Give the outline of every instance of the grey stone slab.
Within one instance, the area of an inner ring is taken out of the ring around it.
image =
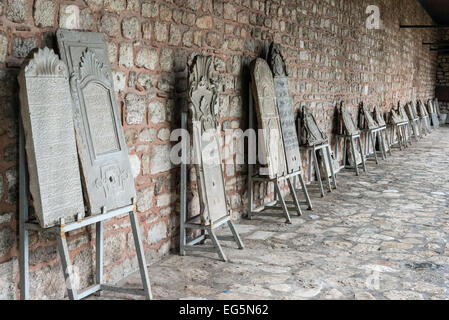
[[[212,223],[230,214],[226,197],[221,155],[220,152],[220,135],[218,129],[219,125],[217,116],[218,112],[216,101],[218,95],[217,89],[213,84],[209,76],[212,61],[212,57],[201,56],[197,56],[192,65],[190,72],[190,89],[189,93],[190,101],[190,109],[192,118],[193,140],[193,146],[196,168],[196,172],[199,183],[200,203],[203,222],[207,225]]]
[[[341,108],[341,114],[344,128],[345,128],[347,134],[350,135],[354,135],[359,134],[359,131],[356,126],[353,118],[348,108],[342,103]]]
[[[262,130],[262,141],[259,143],[263,157],[259,161],[267,167],[261,169],[260,173],[273,179],[277,176],[281,176],[285,174],[287,170],[283,143],[279,116],[276,104],[276,97],[273,77],[270,69],[267,63],[264,59],[258,58],[252,62],[251,66],[252,86],[253,94],[256,107],[256,111],[259,125],[259,130]]]
[[[71,97],[67,67],[50,49],[46,48],[34,54],[33,59],[25,62],[19,76],[22,121],[24,125],[30,182],[30,189],[33,199],[34,208],[40,224],[44,229],[59,224],[61,217],[67,221],[74,221],[77,215],[84,216],[84,208],[73,121],[72,101]]]
[[[75,125],[78,148],[89,211],[92,214],[100,214],[103,207],[110,210],[130,205],[136,196],[134,181],[130,165],[126,143],[114,91],[112,77],[104,35],[100,33],[80,32],[60,29],[57,33],[58,44],[62,58],[67,64],[71,78],[70,83],[74,102]]]

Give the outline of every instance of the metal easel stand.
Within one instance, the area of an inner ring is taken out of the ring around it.
[[[219,240],[234,241],[237,243],[239,249],[244,249],[243,243],[229,215],[218,220],[208,225],[203,224],[201,220],[201,214],[188,219],[187,200],[187,155],[183,154],[182,156],[184,160],[181,164],[180,202],[180,208],[181,212],[180,217],[180,255],[185,256],[187,252],[199,251],[202,252],[216,252],[223,261],[227,262],[228,260],[220,244]],[[227,224],[233,234],[232,238],[228,237],[223,237],[215,235],[215,230],[225,224]],[[187,131],[188,119],[188,112],[183,111],[181,115],[182,129]],[[199,230],[201,231],[200,235],[188,240],[187,233],[188,230]],[[213,242],[213,247],[208,247],[200,246],[197,244],[203,244],[208,238]],[[182,150],[187,150],[187,142],[184,138],[182,141]]]
[[[40,232],[45,230],[55,233],[68,293],[69,299],[74,300],[79,300],[100,291],[111,291],[136,295],[141,295],[148,299],[152,299],[151,287],[136,213],[135,202],[132,198],[133,204],[116,210],[108,211],[104,208],[102,214],[78,220],[79,221],[65,224],[62,218],[60,225],[46,229],[41,228],[37,221],[29,221],[28,184],[28,177],[24,135],[21,121],[19,121],[20,125],[19,142],[19,220],[20,262],[20,297],[23,301],[29,299],[29,230]],[[136,250],[143,289],[129,289],[112,286],[103,283],[103,252],[104,244],[103,239],[104,221],[124,214],[129,213]],[[95,284],[81,291],[77,290],[68,248],[66,237],[67,232],[73,231],[94,224],[96,225],[96,265]]]
[[[339,134],[336,135],[337,140],[336,147],[336,151],[335,153],[338,160],[338,146],[340,145],[340,141],[342,138],[344,142],[343,157],[343,168],[348,169],[354,169],[357,176],[359,176],[359,164],[357,164],[356,149],[354,141],[355,139],[357,142],[359,151],[361,156],[362,164],[361,164],[364,172],[367,172],[365,159],[365,155],[362,147],[361,138],[361,133],[353,135]],[[354,166],[347,165],[347,144],[348,140],[350,142],[352,153],[354,164]]]
[[[326,171],[326,178],[329,192],[332,192],[332,188],[337,189],[337,183],[336,176],[332,162],[330,147],[328,141],[327,143],[317,144],[319,145],[300,147],[300,149],[306,151],[308,155],[309,159],[309,170],[308,174],[309,178],[309,181],[312,181],[313,169],[315,172],[315,176],[318,182],[320,189],[321,197],[325,197],[324,189],[320,169],[320,164],[318,160],[317,153],[320,152],[321,154],[322,163],[321,164],[323,168],[326,168],[325,158],[326,156],[329,164],[330,171],[330,178],[328,173]],[[332,183],[330,182],[332,178]],[[294,185],[296,186],[296,182]]]
[[[426,136],[431,133],[430,124],[430,120],[429,116],[424,116],[420,118],[421,125],[420,127],[425,136]]]
[[[387,150],[386,152],[384,137],[383,133],[386,127],[380,127],[375,129],[369,129],[365,130],[365,152],[367,160],[374,156],[377,165],[379,163],[378,156],[378,152],[376,148],[376,142],[378,142],[380,151],[380,155],[382,156],[382,160],[386,160],[386,156]],[[372,144],[372,152],[370,147]]]
[[[410,124],[412,131],[412,138],[417,142],[422,138],[420,126],[420,120],[419,118],[415,118],[410,120]]]
[[[435,113],[431,113],[430,118],[431,116],[432,124],[433,129],[439,129],[440,126],[439,121],[439,117],[437,112],[433,112]]]
[[[301,204],[307,204],[309,210],[313,210],[313,208],[307,189],[303,176],[302,170],[271,179],[268,177],[262,176],[254,173],[254,164],[248,163],[248,207],[247,218],[251,220],[253,216],[259,214],[267,207],[273,210],[281,210],[286,219],[286,223],[291,224],[291,220],[289,210],[290,209],[296,210],[298,216],[302,216],[302,211],[300,207]],[[274,183],[275,198],[274,201],[259,208],[254,208],[253,199],[254,194],[253,189],[255,182],[263,182],[267,183],[272,182]],[[254,112],[255,114],[254,102],[250,83],[249,88],[249,106],[248,110],[249,114],[249,130],[255,129]],[[286,201],[281,191],[280,183],[284,181],[288,183],[290,194],[293,200],[291,201]],[[306,201],[300,202],[297,197],[296,180],[297,176],[299,178]]]
[[[391,126],[390,133],[390,138],[391,144],[390,148],[399,148],[401,151],[407,148],[409,143],[409,137],[407,137],[407,131],[408,131],[410,135],[410,127],[408,121],[406,122],[402,122]],[[394,138],[396,132],[397,141],[396,142]]]

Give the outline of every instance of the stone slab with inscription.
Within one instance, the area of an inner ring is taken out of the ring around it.
[[[298,135],[300,138],[301,145],[310,147],[318,145],[325,143],[328,143],[328,138],[326,134],[320,129],[316,120],[314,116],[310,110],[307,106],[302,106],[299,119],[298,117]]]
[[[61,219],[70,222],[84,215],[84,207],[74,129],[72,105],[67,67],[52,50],[45,48],[35,53],[32,59],[25,62],[19,75],[21,108],[21,114],[25,136],[29,175],[30,190],[36,215],[42,228],[48,228],[59,224]]]
[[[220,219],[225,217],[230,214],[226,197],[225,186],[220,148],[220,136],[219,129],[217,101],[218,96],[217,89],[213,84],[210,77],[210,72],[212,61],[212,57],[208,56],[196,56],[190,69],[190,89],[189,93],[193,135],[193,146],[199,193],[200,197],[201,217],[203,224],[208,225],[213,224]]]
[[[357,135],[360,133],[348,108],[342,103],[341,108],[341,116],[345,130],[347,135]]]
[[[281,54],[279,45],[272,43],[270,50],[269,62],[274,78],[274,85],[279,116],[284,146],[287,169],[289,173],[300,171],[302,166],[301,161],[298,138],[296,130],[295,121],[293,111],[292,101],[290,96],[288,79],[284,59]]]
[[[74,105],[75,128],[87,203],[90,214],[100,214],[103,208],[107,210],[112,210],[130,205],[136,196],[134,181],[131,169],[122,126],[114,90],[106,43],[103,34],[99,33],[73,31],[60,29],[57,33],[58,46],[63,60],[67,63],[68,69],[71,76],[70,83]]]
[[[259,127],[262,132],[262,140],[259,144],[263,155],[263,159],[265,167],[261,168],[261,175],[274,179],[279,176],[283,176],[287,171],[285,157],[285,153],[282,136],[279,116],[276,104],[276,97],[272,73],[268,64],[264,59],[258,58],[251,63],[252,90],[254,98]]]

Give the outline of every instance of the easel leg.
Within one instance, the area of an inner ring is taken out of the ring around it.
[[[312,202],[311,201],[306,185],[303,177],[301,173],[299,176],[299,178],[304,195],[306,199],[306,201],[308,205],[308,210],[313,210]]]
[[[366,173],[367,172],[365,159],[365,155],[363,154],[363,150],[360,136],[357,140],[358,142],[359,148],[361,155],[362,163],[364,172]],[[376,157],[377,159],[377,156]]]
[[[337,190],[337,182],[336,178],[332,161],[331,153],[329,145],[328,144],[326,148],[327,158],[328,156],[329,165],[333,182],[335,190],[336,188]]]
[[[223,251],[221,246],[216,236],[213,232],[211,228],[209,227],[207,231],[210,238],[218,252],[219,257],[225,262],[227,262],[227,260],[226,256]]]
[[[241,249],[244,249],[244,245],[235,227],[235,226],[231,220],[229,220],[228,223],[228,225],[238,246],[240,250]]]
[[[386,127],[385,130],[385,138],[388,148],[388,152],[391,157],[392,155],[392,153],[390,141],[388,137],[388,132]]]
[[[104,237],[103,239],[104,223],[103,221],[96,223],[96,283],[101,285],[103,282],[103,247],[104,249],[103,243]]]
[[[282,208],[285,216],[286,218],[286,223],[290,224],[292,223],[290,217],[284,198],[280,189],[277,181],[274,182],[275,191],[281,203]]]
[[[23,223],[19,223],[21,224],[20,229],[20,269],[20,300],[28,300],[29,298],[29,248],[28,244],[29,244],[28,232],[23,225]]]
[[[376,139],[375,141],[374,136],[371,130],[369,134],[370,136],[370,137],[373,147],[373,151],[375,156],[375,160],[377,165],[379,164],[378,155],[377,157],[376,143]],[[377,134],[376,135],[377,137]]]
[[[351,142],[351,147],[353,155],[353,162],[355,170],[357,176],[359,176],[358,164],[357,161],[356,154],[356,150],[354,144],[353,138],[351,136],[350,140],[351,138],[350,144]],[[363,157],[362,154],[361,156]]]
[[[320,172],[319,168],[318,159],[317,161],[316,151],[314,151],[313,154],[313,159],[315,171],[315,175],[317,180],[320,187],[321,196],[324,197],[325,195]]]
[[[385,142],[381,131],[377,133],[377,140],[379,144],[379,148],[382,154],[382,160],[386,161],[386,155]]]
[[[326,164],[326,157],[325,152],[323,148],[320,149],[320,150],[322,162],[322,167],[324,168],[323,172],[324,171],[326,175],[326,182],[327,180],[328,188],[329,192],[332,192],[332,187],[329,175],[329,172],[327,171]],[[331,162],[329,162],[329,167],[331,167]]]
[[[19,265],[20,273],[20,300],[29,300],[29,233],[24,224],[27,222],[29,217],[28,210],[28,182],[25,143],[25,139],[23,129],[22,122],[19,118],[19,241],[20,261]]]
[[[58,248],[60,255],[64,276],[68,294],[70,300],[78,300],[77,290],[73,275],[73,267],[71,263],[65,234],[62,230],[57,236],[56,235]]]
[[[145,258],[143,246],[140,233],[137,217],[135,212],[130,212],[129,215],[132,228],[133,236],[138,260],[141,279],[146,298],[150,300],[152,299],[152,294],[149,276]]]
[[[295,205],[298,216],[301,216],[302,214],[302,213],[298,199],[295,189],[295,188],[290,178],[288,178],[287,181],[290,191],[292,197]]]

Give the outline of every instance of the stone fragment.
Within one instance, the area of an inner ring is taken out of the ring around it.
[[[13,22],[20,23],[25,21],[29,12],[28,1],[26,0],[7,0],[6,13],[6,18],[12,21]]]
[[[146,111],[146,97],[144,96],[137,95],[133,93],[128,93],[125,98],[125,116],[127,124],[132,125],[141,124],[144,120],[145,115]]]
[[[37,47],[37,43],[36,38],[33,37],[29,38],[25,38],[15,37],[13,41],[13,45],[12,52],[14,57],[20,58],[24,58],[28,56],[28,55],[31,51],[32,50]]]
[[[129,18],[124,18],[122,21],[122,32],[124,37],[128,39],[135,39],[139,37],[140,29],[140,23],[137,17],[131,17]]]
[[[156,70],[157,67],[159,62],[159,57],[157,49],[144,47],[145,48],[141,48],[137,51],[136,58],[136,66],[140,68],[144,68],[150,70]]]
[[[74,5],[62,5],[60,6],[59,17],[59,26],[60,28],[69,29],[79,29],[81,24],[80,21],[80,9],[78,6]]]
[[[43,27],[50,27],[54,25],[55,13],[55,2],[50,0],[36,0],[34,4],[34,18],[36,26]]]

